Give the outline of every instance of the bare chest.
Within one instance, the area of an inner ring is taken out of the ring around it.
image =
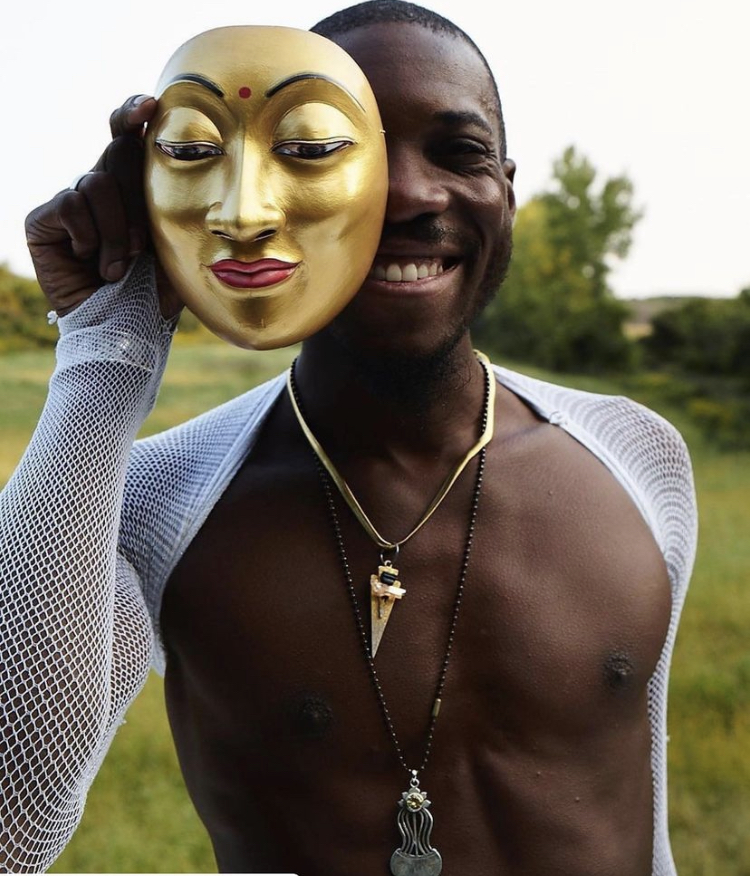
[[[450,803],[451,824],[441,823],[440,843],[446,857],[479,873],[598,872],[644,873],[650,856],[651,817],[647,683],[659,659],[669,619],[669,587],[660,553],[634,505],[599,462],[568,438],[546,429],[536,453],[500,445],[489,454],[471,547],[466,550],[475,468],[470,466],[427,526],[404,547],[396,565],[405,595],[394,606],[371,672],[366,655],[370,637],[370,578],[379,564],[379,552],[339,498],[335,501],[342,540],[338,543],[319,476],[309,456],[268,452],[248,461],[213,511],[171,577],[161,619],[168,652],[167,689],[170,718],[188,787],[227,869],[279,869],[279,848],[297,850],[284,866],[295,872],[314,873],[322,842],[330,849],[324,872],[381,872],[383,850],[393,841],[393,809],[408,768],[426,767],[429,793]],[[409,488],[385,483],[375,510],[388,536],[398,537],[409,528]],[[357,836],[356,848],[341,843],[342,835]],[[438,693],[442,701],[436,722],[430,723]]]
[[[396,602],[374,664],[404,746],[417,758],[450,645],[444,692],[445,734],[485,734],[489,743],[500,745],[534,737],[530,729],[554,727],[558,735],[595,732],[604,713],[627,713],[642,697],[661,651],[669,615],[668,583],[659,552],[631,501],[587,452],[575,447],[565,466],[505,458],[501,467],[489,459],[471,551],[465,552],[474,473],[470,468],[428,526],[404,547],[397,563],[405,596]],[[325,737],[368,717],[369,743],[375,750],[388,746],[364,651],[370,640],[370,578],[379,565],[379,552],[338,497],[336,503],[345,558],[341,554],[317,472],[311,462],[296,469],[247,466],[225,494],[175,571],[165,596],[163,624],[171,662],[179,666],[187,685],[230,724],[242,720],[273,741],[309,734]]]

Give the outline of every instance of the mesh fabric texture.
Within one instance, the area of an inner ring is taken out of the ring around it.
[[[181,426],[144,440],[134,441],[156,398],[174,326],[160,317],[150,260],[141,258],[122,282],[106,286],[59,323],[61,336],[48,398],[30,445],[0,499],[0,868],[14,872],[44,872],[59,855],[80,821],[88,790],[126,710],[144,684],[151,665],[163,672],[164,656],[158,622],[163,590],[176,564],[251,449],[265,417],[286,383],[283,375]],[[654,810],[653,876],[675,876],[667,829],[666,766],[666,697],[670,658],[695,552],[697,525],[691,466],[683,440],[667,421],[628,399],[569,390],[496,368],[498,380],[536,409],[540,416],[566,431],[599,458],[626,489],[648,523],[665,558],[672,587],[672,619],[659,664],[649,684]]]

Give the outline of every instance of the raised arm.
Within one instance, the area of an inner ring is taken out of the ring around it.
[[[112,116],[114,141],[76,191],[64,191],[28,216],[27,234],[38,277],[53,309],[61,316],[57,361],[43,413],[21,463],[0,496],[0,870],[36,873],[47,868],[62,850],[81,818],[86,792],[127,707],[146,679],[152,651],[152,630],[135,571],[116,553],[125,471],[132,443],[155,398],[169,348],[173,313],[169,289],[157,297],[153,260],[148,254],[136,256],[147,244],[141,194],[139,131],[156,105],[152,100],[134,107],[131,102]]]

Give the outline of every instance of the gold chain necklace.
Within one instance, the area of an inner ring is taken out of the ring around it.
[[[401,547],[420,531],[436,511],[468,464],[492,439],[494,431],[494,409],[496,382],[492,377],[490,362],[484,354],[475,349],[477,357],[485,372],[486,389],[483,413],[482,432],[477,442],[471,447],[444,481],[422,516],[407,535],[396,541],[388,541],[376,529],[343,477],[339,473],[310,428],[301,411],[295,379],[296,359],[287,375],[287,390],[295,414],[302,431],[316,456],[327,472],[348,506],[369,536],[380,549],[380,563],[370,580],[371,594],[371,652],[374,659],[396,601],[401,599],[406,592],[398,579],[399,571],[394,565]],[[391,553],[391,557],[386,556],[387,551]]]

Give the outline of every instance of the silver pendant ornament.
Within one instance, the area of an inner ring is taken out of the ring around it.
[[[398,802],[399,809],[397,822],[402,838],[402,846],[393,853],[390,863],[390,868],[392,876],[439,876],[442,870],[442,859],[438,851],[430,845],[433,818],[429,809],[431,802],[419,787],[417,771],[413,770],[409,789],[402,793],[402,799]]]

